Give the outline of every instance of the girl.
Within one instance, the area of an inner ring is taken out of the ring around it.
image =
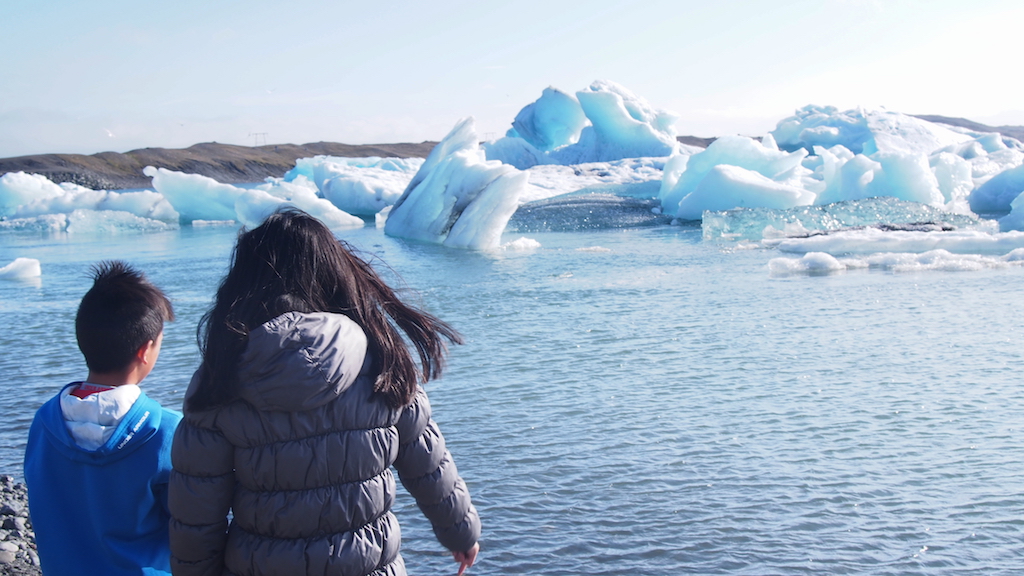
[[[448,342],[462,343],[458,333],[436,317],[403,303],[366,262],[353,255],[322,223],[298,209],[286,209],[269,216],[260,226],[239,236],[229,271],[218,289],[214,305],[200,323],[202,362],[186,392],[183,420],[174,437],[169,495],[172,568],[174,575],[404,575],[399,526],[391,510],[396,489],[392,466],[431,524],[439,542],[453,552],[460,576],[476,559],[481,522],[418,384],[440,376]],[[419,370],[398,328],[419,353]]]

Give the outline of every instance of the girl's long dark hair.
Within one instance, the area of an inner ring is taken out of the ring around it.
[[[317,219],[298,209],[286,208],[271,215],[259,226],[240,235],[233,253],[231,267],[219,286],[213,307],[202,317],[197,334],[203,358],[197,388],[187,402],[190,410],[203,410],[231,402],[239,396],[238,364],[252,329],[288,311],[342,313],[357,323],[366,333],[377,377],[374,388],[390,406],[398,408],[411,402],[420,379],[425,382],[441,375],[447,350],[446,342],[462,343],[461,337],[451,326],[430,314],[402,302],[366,261],[355,255],[347,243],[339,240]],[[403,331],[418,352],[421,368],[416,367],[409,348],[397,329]]]

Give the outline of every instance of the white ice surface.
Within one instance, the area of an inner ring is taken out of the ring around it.
[[[922,253],[879,253],[861,257],[843,257],[837,258],[825,253],[815,252],[808,253],[799,258],[791,258],[783,257],[771,259],[768,265],[771,275],[818,274],[839,272],[851,269],[879,269],[896,272],[947,271],[971,271],[1024,265],[1024,248],[1018,248],[1002,256],[993,256],[977,254],[956,254],[943,249],[937,249]]]
[[[41,276],[41,265],[39,260],[31,258],[18,257],[12,262],[0,268],[0,279],[9,280],[20,280],[24,279],[37,278]]]
[[[360,216],[370,216],[391,205],[399,198],[424,161],[420,158],[351,158],[324,156],[298,159],[295,167],[283,176],[286,181],[292,181],[301,175],[306,177],[315,184],[321,195],[343,211]]]
[[[194,174],[187,174],[149,166],[144,169],[144,174],[153,177],[153,187],[166,198],[180,214],[182,222],[200,221],[236,220],[247,226],[255,226],[276,209],[285,205],[295,206],[318,218],[332,229],[361,227],[366,224],[362,219],[342,211],[327,200],[318,196],[316,186],[301,174],[289,183],[283,179],[269,178],[267,182],[254,188],[242,188],[228,184],[219,183],[211,178]]]
[[[836,107],[808,105],[796,111],[794,115],[779,121],[775,130],[771,132],[779,146],[785,149],[805,148],[810,150],[814,145],[829,148],[839,144],[856,154],[870,155],[880,151],[922,154],[928,155],[941,148],[962,143],[971,140],[970,136],[940,125],[897,112],[859,108],[840,112]]]
[[[762,242],[767,246],[774,246],[783,252],[800,253],[822,252],[833,255],[892,253],[922,253],[934,250],[944,250],[958,254],[1004,255],[1024,246],[1024,232],[989,233],[977,230],[960,230],[945,232],[885,231],[874,228],[854,229],[802,238],[789,238],[778,240],[767,239]]]
[[[179,215],[161,195],[152,191],[114,192],[102,190],[94,190],[71,183],[56,184],[41,175],[18,172],[0,175],[0,216],[22,219],[51,214],[68,214],[76,210],[111,211],[128,212],[140,217],[165,222],[178,222]]]

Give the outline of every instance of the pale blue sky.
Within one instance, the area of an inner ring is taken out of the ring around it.
[[[554,0],[409,2],[154,0],[4,0],[0,12],[0,157],[49,152],[125,151],[145,146],[182,147],[205,141],[252,145],[255,133],[265,133],[268,143],[327,141],[363,143],[439,140],[462,117],[475,116],[481,134],[500,135],[519,111],[549,85],[573,93],[596,79],[616,80],[654,105],[677,113],[679,134],[714,136],[737,133],[760,136],[803,104],[882,107],[908,113],[959,116],[987,123],[1024,124],[1024,86],[1018,38],[1024,26],[1024,5],[1018,0],[759,0],[560,1]]]

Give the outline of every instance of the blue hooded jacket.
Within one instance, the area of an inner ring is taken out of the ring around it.
[[[43,572],[48,576],[81,576],[162,575],[170,573],[168,535],[167,484],[171,468],[170,453],[173,436],[181,415],[165,408],[142,393],[103,446],[92,452],[79,448],[66,427],[58,394],[39,409],[30,428],[24,464],[25,479],[28,489],[30,513]]]

